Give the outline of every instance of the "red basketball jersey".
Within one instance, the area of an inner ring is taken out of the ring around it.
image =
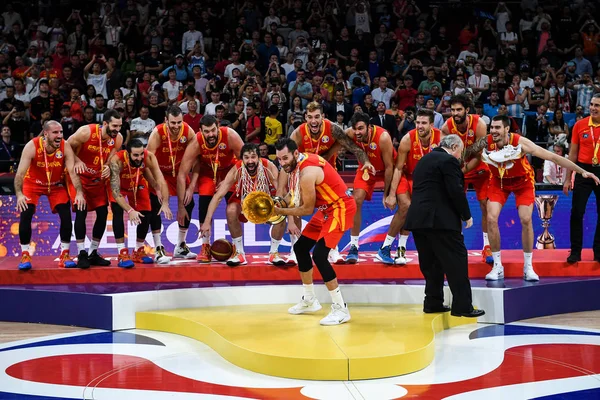
[[[144,160],[141,166],[137,168],[131,166],[128,152],[125,150],[121,150],[115,154],[123,164],[120,176],[120,187],[122,192],[135,192],[135,191],[148,188],[148,184],[144,177],[144,172],[146,168],[146,158],[148,154],[147,150],[144,150]]]
[[[465,149],[472,145],[476,139],[476,131],[478,124],[480,116],[479,115],[467,114],[467,132],[460,132],[457,127],[455,123],[453,118],[448,118],[447,123],[448,129],[450,134],[457,134],[462,140],[464,144]],[[474,169],[468,172],[465,176],[466,179],[477,176],[479,175],[479,171],[484,170],[489,170],[487,164],[480,162],[478,166]]]
[[[90,124],[88,126],[90,130],[90,135],[87,141],[83,143],[77,156],[86,166],[85,172],[81,174],[81,177],[91,179],[101,179],[102,169],[107,164],[108,158],[111,152],[115,147],[115,139],[110,137],[104,140],[101,139],[102,129],[100,125],[96,124]]]
[[[333,136],[331,126],[332,128],[332,123],[328,119],[324,119],[322,125],[321,132],[318,138],[314,139],[310,133],[310,129],[307,123],[300,124],[299,130],[301,137],[301,142],[298,149],[299,153],[309,153],[319,155],[325,154],[334,144],[336,140]],[[328,161],[335,167],[337,155],[335,155]]]
[[[348,197],[346,193],[347,187],[344,181],[333,167],[321,157],[314,154],[301,153],[301,158],[298,162],[299,173],[300,172],[307,167],[318,167],[324,170],[324,178],[322,182],[316,186],[316,200],[315,207],[327,209],[325,206],[333,206],[338,204],[340,199]]]
[[[26,173],[24,180],[24,184],[47,187],[50,192],[51,187],[60,186],[64,186],[65,182],[64,178],[65,166],[65,152],[64,154],[65,141],[62,140],[59,148],[50,154],[46,153],[45,146],[45,139],[42,137],[36,137],[32,140],[35,146],[35,155]]]
[[[419,160],[425,155],[431,152],[435,147],[439,146],[441,138],[441,130],[432,127],[432,131],[429,142],[426,146],[423,146],[420,140],[416,129],[409,131],[408,134],[410,138],[411,146],[406,158],[404,169],[404,172],[408,175],[412,175]]]
[[[527,159],[524,152],[519,160],[510,160],[515,164],[512,168],[504,170],[502,178],[507,179],[519,177],[524,177],[532,182],[536,181],[534,171]],[[509,133],[510,136],[508,144],[516,147],[519,143],[521,135],[514,133]],[[487,138],[487,151],[494,151],[498,149],[495,143],[494,144],[491,134]],[[491,164],[489,168],[494,177],[501,178],[499,169]]]
[[[165,177],[176,177],[181,162],[188,142],[188,137],[192,129],[188,124],[184,122],[178,136],[175,140],[171,140],[169,130],[167,124],[164,123],[160,124],[156,127],[160,138],[160,144],[156,150],[155,154],[160,169]]]
[[[216,145],[212,148],[208,146],[201,132],[197,132],[196,136],[201,148],[200,157],[205,164],[211,167],[214,165],[217,167],[217,170],[223,170],[233,165],[237,162],[237,158],[229,144],[228,137],[228,127],[219,127],[219,134]]]
[[[359,142],[356,137],[353,138],[354,142],[363,149],[369,158],[370,163],[375,167],[376,171],[380,172],[385,170],[385,167],[381,151],[380,139],[383,133],[387,131],[381,127],[372,125],[372,129],[369,133],[369,137],[367,143]],[[395,159],[397,155],[396,151],[392,146],[393,154],[393,159]],[[359,162],[359,169],[364,165]]]

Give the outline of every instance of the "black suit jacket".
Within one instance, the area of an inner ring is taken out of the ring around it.
[[[337,103],[338,102],[334,101],[331,103],[329,103],[328,112],[327,111],[328,118],[332,121],[337,121]],[[349,123],[351,118],[353,114],[353,110],[352,106],[348,103],[344,102],[344,123],[347,124]]]
[[[399,141],[398,135],[398,131],[395,117],[391,115],[385,114],[384,117],[384,122],[382,126],[381,120],[379,115],[375,116],[371,118],[371,124],[373,125],[380,126],[387,130],[393,140],[395,138]]]
[[[472,218],[464,189],[464,177],[458,160],[439,146],[422,158],[418,163],[413,173],[413,188],[412,197],[404,228],[410,230],[436,229],[458,231],[462,231],[462,222]]]

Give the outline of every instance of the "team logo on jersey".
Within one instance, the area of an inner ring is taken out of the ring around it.
[[[55,154],[55,158],[59,159],[63,158],[63,153],[59,150],[57,150]]]
[[[468,136],[471,137],[475,136],[474,135],[474,132],[471,128],[468,132]]]
[[[181,144],[185,144],[187,142],[187,138],[186,136],[182,136],[179,141]]]
[[[330,139],[329,140],[329,136],[323,136],[321,140],[324,143],[328,143]]]
[[[225,150],[227,146],[226,145],[225,143],[221,143],[220,145],[219,143],[219,149],[221,150]]]
[[[369,146],[370,149],[374,151],[375,150],[377,149],[377,144],[375,142],[371,142]]]
[[[586,139],[590,136],[587,134],[583,134],[583,138]]]
[[[111,146],[113,146],[115,143],[114,139],[110,138],[108,141],[108,145]]]

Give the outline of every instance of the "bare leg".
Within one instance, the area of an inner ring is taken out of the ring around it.
[[[524,253],[531,253],[533,248],[534,239],[534,235],[532,223],[532,218],[533,204],[529,206],[518,206],[518,212],[519,216],[522,227],[522,247]]]
[[[492,252],[499,252],[501,244],[499,229],[498,223],[499,215],[503,206],[499,203],[495,202],[487,202],[487,223],[488,235]]]
[[[484,233],[488,233],[488,229],[487,224],[488,220],[487,219],[487,205],[488,201],[489,200],[485,199],[480,201],[479,202],[479,203],[482,215],[481,225],[483,234]]]
[[[361,230],[362,216],[362,206],[366,196],[366,191],[362,189],[358,189],[353,192],[353,196],[357,206],[357,210],[354,216],[354,222],[353,226],[351,230],[351,236],[359,236]]]
[[[226,217],[228,225],[229,230],[231,234],[232,238],[237,238],[242,236],[242,228],[240,220],[239,222],[239,217],[241,214],[241,205],[236,202],[232,202],[227,205],[226,212]]]

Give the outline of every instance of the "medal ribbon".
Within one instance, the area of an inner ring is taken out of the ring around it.
[[[164,124],[163,127],[163,131],[165,134],[168,142],[170,158],[172,166],[172,176],[175,177],[176,156],[174,155],[173,154],[172,146],[170,137],[170,133],[167,133],[167,129]],[[181,135],[183,132],[183,126],[182,124],[181,130],[178,136],[177,141],[180,139]]]
[[[137,168],[136,176],[135,178],[135,182],[131,178],[132,174],[130,160],[129,162],[129,157],[127,152],[125,152],[125,160],[127,164],[129,173],[130,185],[134,183],[136,184],[135,185],[133,189],[134,201],[135,206],[137,207],[137,193],[139,181],[140,173],[140,168]]]
[[[427,154],[432,151],[431,150],[434,140],[434,132],[432,128],[430,131],[430,139],[427,153],[424,153],[420,138],[419,139],[418,132],[415,136],[415,141],[419,148],[420,152],[421,158],[426,154]]]
[[[592,160],[592,164],[594,165],[598,165],[598,153],[600,146],[600,140],[596,141],[595,138],[594,130],[594,126],[591,126],[590,129],[592,137],[592,139],[594,147],[594,152]]]
[[[322,131],[319,136],[317,140],[317,146],[315,154],[319,155],[319,150],[321,142],[321,140],[325,132],[325,126],[323,122],[322,127]],[[310,132],[310,128],[308,124],[307,122],[306,127],[310,144],[312,151],[314,148],[313,143],[314,141]]]
[[[100,159],[101,167],[101,175],[103,170],[104,165],[103,154],[102,135],[102,131],[100,125],[96,125],[99,138]]]
[[[45,169],[47,178],[48,186],[48,193],[52,192],[51,191],[51,180],[52,172],[51,172],[49,167],[46,149],[46,138],[43,138],[44,143],[42,146],[42,152],[44,156],[45,165]]]
[[[371,132],[369,132],[367,143],[370,145],[372,139],[375,133],[375,128],[376,127],[372,126]],[[362,176],[363,180],[368,181],[370,177],[367,169],[366,168],[363,172]],[[365,149],[364,144],[361,140],[360,144],[364,152],[368,155],[368,151],[366,150]]]

